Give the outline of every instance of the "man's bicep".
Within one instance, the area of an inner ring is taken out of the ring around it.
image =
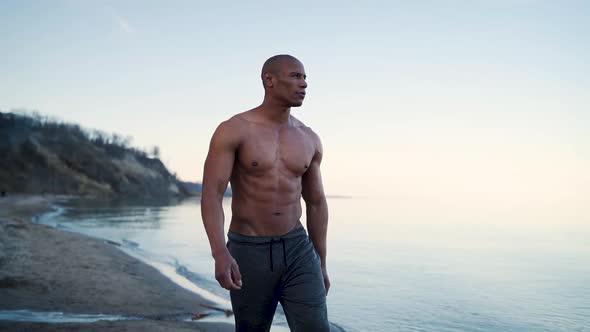
[[[318,135],[312,132],[311,131],[311,136],[314,141],[316,148],[315,153],[309,167],[302,177],[302,195],[307,204],[319,203],[326,198],[325,197],[320,167],[323,157],[323,149],[321,141]]]
[[[221,124],[217,129],[212,138],[205,164],[203,178],[203,193],[213,191],[218,194],[223,194],[226,190],[228,181],[229,181],[235,160],[235,153],[237,146],[237,138],[225,124]]]
[[[304,175],[302,181],[302,195],[307,204],[311,203],[312,204],[320,201],[324,199],[325,197],[321,174],[320,167],[320,162],[314,160]]]
[[[206,192],[214,191],[219,194],[224,193],[230,178],[234,159],[233,155],[229,155],[227,152],[219,151],[211,151],[211,149],[205,163],[203,179],[203,191]]]

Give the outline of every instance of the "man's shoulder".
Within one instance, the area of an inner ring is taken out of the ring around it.
[[[248,115],[250,111],[246,111],[234,115],[219,124],[219,128],[226,131],[230,131],[238,133],[243,129],[248,126]]]
[[[292,115],[290,115],[292,123],[293,126],[299,128],[306,130],[307,130],[311,129],[300,120],[294,116]]]
[[[296,118],[292,115],[293,126],[299,129],[309,135],[312,139],[317,140],[319,140],[319,136],[315,133],[313,129],[305,124],[300,120]]]
[[[248,110],[234,115],[229,118],[221,123],[220,126],[229,127],[233,130],[239,129],[243,129],[247,127],[255,120],[253,116],[253,110]]]
[[[235,115],[220,123],[214,133],[214,137],[223,141],[234,144],[240,144],[245,136],[247,130],[248,122],[240,115],[244,113],[240,113]]]

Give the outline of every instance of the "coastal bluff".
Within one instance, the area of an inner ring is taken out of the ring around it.
[[[145,152],[128,146],[131,138],[124,138],[115,134],[111,135],[96,130],[92,131],[86,130],[77,125],[50,120],[37,114],[29,115],[0,112],[0,187],[0,191],[9,193],[43,194],[47,193],[84,196],[109,199],[124,198],[158,199],[167,198],[184,197],[191,194],[178,178],[169,171],[158,157],[159,151],[150,156]]]

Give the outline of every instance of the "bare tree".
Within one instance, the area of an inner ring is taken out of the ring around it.
[[[158,146],[154,146],[152,149],[152,156],[155,158],[160,158],[160,150]]]

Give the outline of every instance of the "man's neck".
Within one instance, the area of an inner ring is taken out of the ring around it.
[[[291,118],[290,114],[291,108],[277,105],[273,105],[272,103],[265,102],[258,107],[262,115],[269,121],[278,125],[287,125],[291,124]]]

